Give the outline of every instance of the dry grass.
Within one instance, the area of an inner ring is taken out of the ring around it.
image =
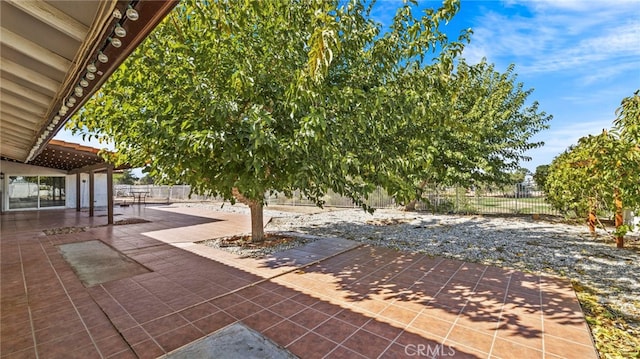
[[[595,341],[596,348],[602,358],[640,358],[640,318],[635,318],[624,314],[620,311],[605,304],[599,302],[597,298],[597,292],[593,289],[574,282],[573,287],[576,292],[584,313],[587,322],[590,328]]]

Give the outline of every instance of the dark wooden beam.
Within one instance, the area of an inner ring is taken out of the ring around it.
[[[108,224],[111,225],[114,223],[114,207],[113,184],[113,166],[111,165],[107,167],[107,202],[108,220]]]
[[[89,173],[96,172],[94,171],[106,170],[110,164],[103,162],[104,163],[99,163],[87,166],[80,168],[73,169],[67,172],[67,174]]]
[[[76,173],[76,210],[78,213],[81,209],[81,175],[80,173]]]
[[[89,217],[93,217],[94,215],[94,211],[95,185],[95,179],[94,172],[90,171],[92,172],[89,172]]]

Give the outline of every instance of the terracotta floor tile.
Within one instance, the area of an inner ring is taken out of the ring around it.
[[[20,332],[19,335],[4,335],[0,343],[0,353],[4,355],[25,350],[34,346],[33,338],[29,330],[28,332]]]
[[[453,342],[458,343],[485,353],[489,353],[491,349],[494,336],[491,332],[482,332],[456,325],[455,325],[450,332],[446,339]]]
[[[116,354],[129,349],[128,343],[118,334],[112,336],[98,340],[96,344],[99,350],[103,356],[108,357],[112,356]]]
[[[359,328],[348,323],[335,318],[331,318],[326,321],[322,323],[317,327],[313,331],[337,343],[341,343],[345,339],[357,331]]]
[[[128,314],[126,314],[121,316],[115,317],[110,317],[110,319],[113,324],[117,329],[121,331],[130,328],[134,327],[138,325],[138,323],[133,317]]]
[[[338,347],[326,355],[325,358],[330,359],[365,359],[367,358],[343,346],[338,346]]]
[[[412,346],[408,349],[404,346],[396,343],[392,343],[379,357],[379,359],[392,359],[405,358],[409,358],[413,356],[419,357],[417,352],[412,352]]]
[[[582,323],[574,325],[564,325],[559,323],[555,323],[547,321],[544,321],[544,334],[553,336],[558,337],[570,341],[585,345],[591,345],[592,341],[590,332],[586,324],[587,323]]]
[[[89,334],[85,331],[71,334],[46,343],[40,344],[37,345],[38,356],[43,358],[50,357],[65,357],[68,353],[70,348],[81,348],[92,344]]]
[[[263,332],[264,336],[265,335],[278,344],[285,347],[292,343],[292,342],[306,334],[308,330],[303,327],[292,322],[287,320],[285,320]]]
[[[562,357],[572,357],[584,359],[597,358],[598,356],[595,351],[593,345],[585,345],[570,341],[564,340],[564,339],[552,336],[544,335],[544,344],[546,352]]]
[[[504,325],[502,320],[497,331],[497,338],[509,340],[518,344],[524,345],[535,349],[542,350],[543,346],[542,339],[542,332],[540,327],[530,327],[522,325]]]
[[[359,327],[363,325],[368,322],[371,317],[357,312],[350,308],[345,308],[339,312],[334,315],[334,317],[355,326]]]
[[[389,340],[394,340],[403,330],[402,326],[398,325],[391,324],[379,321],[375,319],[372,319],[361,328],[367,331]]]
[[[190,323],[180,315],[175,313],[145,323],[142,326],[150,336],[156,337],[167,332],[174,330],[175,328],[183,326]]]
[[[315,304],[310,308],[312,308],[330,316],[332,316],[337,313],[344,309],[344,307],[340,305],[331,303],[327,299],[323,299]]]
[[[212,300],[208,302],[223,310],[231,306],[239,304],[245,301],[245,299],[241,296],[234,293]]]
[[[308,329],[312,329],[328,319],[330,316],[314,309],[310,308],[306,308],[297,314],[288,318],[290,320],[295,323],[300,325]]]
[[[100,340],[100,339],[109,337],[115,335],[119,335],[119,331],[114,327],[112,323],[108,322],[101,325],[90,327],[89,330],[90,335],[96,340]]]
[[[177,328],[169,332],[167,332],[154,338],[162,348],[165,352],[169,352],[180,347],[189,343],[203,336],[202,332],[192,325],[188,323],[188,325]]]
[[[463,312],[459,316],[456,323],[457,326],[463,326],[467,328],[476,330],[481,331],[496,331],[498,328],[500,316],[492,313],[485,314],[481,313],[480,314],[468,313]]]
[[[238,320],[241,320],[254,314],[262,310],[262,307],[250,301],[246,301],[241,303],[224,309],[224,311]]]
[[[195,321],[199,319],[203,318],[219,311],[217,307],[208,302],[205,302],[189,308],[184,309],[178,312],[180,315],[190,321]]]
[[[211,315],[196,321],[192,324],[206,334],[211,333],[232,323],[236,322],[236,319],[221,310]]]
[[[122,351],[111,356],[107,359],[137,359],[138,357],[133,350],[129,348],[129,349]]]
[[[342,345],[368,358],[377,358],[391,343],[391,341],[361,329],[345,340]]]
[[[269,309],[274,312],[281,316],[286,317],[290,317],[307,308],[304,304],[288,299],[271,306]]]
[[[137,344],[144,341],[151,339],[145,330],[141,326],[137,326],[121,331],[123,338],[131,345]]]
[[[148,340],[143,342],[132,345],[132,347],[136,354],[140,359],[155,359],[160,356],[166,352],[153,340]]]
[[[392,304],[378,314],[381,316],[387,318],[405,325],[407,325],[413,321],[415,317],[419,314],[414,311],[406,309],[398,305]]]
[[[496,338],[493,345],[492,350],[490,354],[497,357],[504,358],[513,358],[532,359],[543,358],[543,352],[537,349],[522,345],[516,343],[512,341],[499,338]]]
[[[287,347],[289,351],[301,358],[309,359],[322,358],[337,346],[337,344],[318,335],[312,332],[306,334]]]
[[[445,337],[450,330],[453,325],[453,321],[449,321],[440,319],[439,317],[435,317],[427,314],[421,313],[415,319],[409,326],[409,328],[414,328],[420,331],[434,334],[440,337]],[[427,310],[426,313],[430,313]]]
[[[161,317],[169,314],[175,312],[171,308],[163,304],[159,304],[161,305],[147,307],[136,312],[131,312],[130,315],[137,323],[145,323]]]
[[[310,295],[303,293],[301,293],[291,298],[290,299],[307,306],[311,306],[315,304],[320,300]]]
[[[271,307],[272,306],[285,300],[286,298],[278,294],[271,292],[266,292],[264,293],[252,298],[251,301],[265,308]]]
[[[542,354],[536,349],[544,336],[547,357],[570,355],[561,351],[574,345],[588,356],[595,353],[582,312],[568,280],[534,275],[516,271],[368,246],[359,247],[304,269],[298,274],[289,274],[243,289],[238,294],[224,295],[230,291],[264,279],[241,268],[269,275],[280,272],[264,267],[268,262],[242,259],[220,252],[205,248],[198,255],[153,239],[201,238],[213,232],[209,225],[237,226],[227,216],[244,216],[192,208],[164,209],[138,206],[124,209],[133,216],[148,218],[153,222],[134,226],[99,227],[80,233],[44,237],[40,229],[28,231],[46,218],[49,227],[102,224],[102,218],[88,218],[73,211],[39,212],[39,217],[17,223],[3,219],[0,246],[0,268],[2,272],[0,326],[2,358],[35,356],[29,318],[29,308],[39,337],[39,350],[52,349],[48,354],[93,357],[95,353],[86,331],[79,330],[71,346],[76,352],[57,353],[53,343],[64,345],[74,328],[86,326],[108,356],[128,358],[137,355],[154,358],[171,348],[221,328],[237,320],[220,309],[227,310],[253,328],[268,332],[282,342],[289,341],[296,352],[320,356],[328,349],[327,357],[358,357],[352,350],[367,340],[395,342],[382,348],[362,348],[383,353],[383,357],[402,356],[406,344],[440,346],[451,328],[449,343],[457,343],[457,357],[483,356],[487,336],[492,337],[497,316],[502,312],[501,325],[492,355],[499,358],[508,353],[534,357]],[[97,238],[114,247],[155,272],[85,288],[54,245],[88,240]],[[319,240],[306,247],[287,252],[303,263],[359,243],[343,240],[339,246],[329,240]],[[121,346],[111,322],[137,353]],[[152,341],[140,324],[162,340],[165,350]],[[163,327],[159,317],[183,318]],[[309,352],[309,343],[323,343],[321,349]],[[23,269],[31,301],[29,306],[23,281]],[[180,328],[185,332],[170,338],[167,334]],[[12,213],[7,215],[29,217],[32,213]],[[372,317],[381,312],[387,315],[381,319]],[[351,349],[339,344],[346,340]],[[546,333],[540,333],[543,321]],[[290,318],[301,325],[282,319]],[[211,222],[219,216],[222,222]],[[73,306],[80,312],[81,322]],[[7,228],[14,232],[7,236]]]
[[[11,359],[36,359],[37,357],[35,347],[29,347],[29,348],[18,351],[12,351],[8,352],[2,351],[0,357],[4,359],[4,358]]]
[[[258,331],[263,331],[281,322],[284,318],[267,309],[264,309],[259,312],[248,317],[242,320],[242,322],[254,329]]]
[[[389,301],[384,301],[373,299],[364,299],[364,300],[351,303],[353,307],[361,308],[373,314],[377,314],[381,312],[390,305]]]

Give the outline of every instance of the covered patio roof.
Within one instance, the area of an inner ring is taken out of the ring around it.
[[[58,0],[42,1],[7,0],[0,2],[0,95],[0,157],[24,163],[49,163],[55,156],[51,153],[40,156],[43,152],[49,151],[47,144],[63,125],[101,86],[126,58],[172,9],[177,4],[178,0],[164,1],[143,0],[137,1],[62,1]]]
[[[29,163],[33,165],[64,170],[71,172],[75,170],[86,168],[92,168],[97,170],[101,167],[107,168],[107,164],[99,154],[100,150],[96,148],[54,139],[49,142],[38,155]],[[121,166],[114,169],[122,169],[129,168],[129,166]]]

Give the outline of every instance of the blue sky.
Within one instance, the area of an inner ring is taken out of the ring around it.
[[[559,154],[581,137],[610,128],[615,117],[615,111],[623,98],[632,95],[635,90],[640,89],[640,0],[492,0],[462,0],[461,10],[445,29],[451,38],[456,38],[462,28],[473,28],[472,42],[466,46],[463,55],[469,63],[474,63],[485,57],[502,72],[512,63],[516,64],[515,72],[525,87],[535,89],[529,100],[539,101],[540,109],[554,116],[549,129],[537,135],[535,139],[545,141],[545,146],[527,153],[533,160],[521,165],[533,171],[538,165],[548,164]],[[402,4],[401,0],[379,0],[374,15],[379,22],[389,23],[395,9]],[[55,138],[73,142],[80,141],[63,130]],[[436,7],[442,2],[419,0],[419,7]]]
[[[536,166],[549,163],[569,146],[576,143],[579,138],[611,128],[615,113],[622,99],[633,94],[635,90],[640,89],[640,0],[531,0],[527,1],[511,0],[480,1],[462,0],[461,10],[446,28],[446,32],[452,37],[457,35],[461,29],[472,28],[474,32],[471,42],[464,50],[463,57],[470,63],[475,63],[484,57],[496,64],[498,71],[504,71],[510,63],[514,63],[518,79],[525,87],[535,89],[529,99],[538,101],[541,109],[554,117],[548,130],[541,132],[535,139],[545,141],[545,146],[527,153],[533,160],[521,165],[534,172]],[[437,6],[438,1],[418,1],[421,7]],[[388,6],[398,2],[387,0],[381,4]]]

